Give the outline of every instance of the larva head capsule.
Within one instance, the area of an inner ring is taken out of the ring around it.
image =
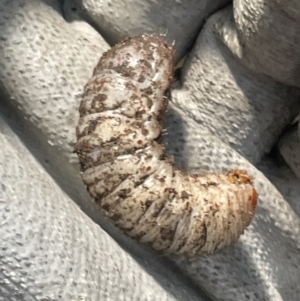
[[[80,119],[76,130],[77,140],[76,150],[82,167],[82,177],[90,193],[108,217],[129,236],[161,252],[171,254],[184,254],[190,256],[206,255],[214,253],[236,241],[250,223],[256,208],[257,194],[251,183],[251,179],[245,171],[236,170],[223,174],[194,175],[182,172],[174,167],[172,160],[164,155],[164,147],[160,138],[162,129],[160,123],[161,114],[165,108],[165,94],[172,77],[174,50],[157,35],[143,35],[135,38],[129,38],[115,46],[103,55],[95,69],[93,76],[85,86],[80,107]]]

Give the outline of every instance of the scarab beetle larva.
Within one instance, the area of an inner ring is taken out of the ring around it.
[[[185,173],[175,168],[170,159],[166,158],[160,136],[162,129],[159,121],[166,106],[166,98],[164,94],[171,81],[174,51],[159,35],[143,35],[135,38],[129,38],[118,44],[104,54],[95,68],[92,77],[85,86],[80,107],[80,118],[77,128],[77,142],[76,151],[81,163],[83,180],[95,201],[115,223],[120,228],[129,236],[158,250],[168,254],[205,255],[215,253],[238,239],[250,222],[254,214],[257,200],[257,194],[251,183],[251,179],[246,172],[238,170],[222,174],[210,174],[203,176]]]

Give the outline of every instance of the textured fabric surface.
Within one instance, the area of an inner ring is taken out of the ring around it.
[[[300,47],[300,39],[299,41],[300,29],[299,25],[300,19],[300,3],[295,1],[275,0],[268,1],[258,0],[235,0],[233,6],[233,12],[236,28],[236,33],[237,39],[230,44],[226,43],[233,52],[239,57],[241,62],[257,72],[268,75],[278,81],[288,84],[300,87],[299,75],[300,69],[300,61],[299,57]],[[235,49],[239,49],[238,53]]]
[[[0,108],[5,117],[33,155],[28,152],[13,132],[1,121],[0,175],[2,187],[0,201],[1,226],[0,269],[0,300],[183,300],[298,301],[300,294],[300,262],[299,131],[292,129],[283,134],[285,127],[292,123],[299,111],[300,100],[297,79],[297,56],[293,55],[299,47],[299,6],[297,1],[290,1],[288,6],[285,1],[234,1],[233,5],[214,14],[199,33],[203,18],[222,5],[224,1],[179,1],[162,3],[157,1],[105,1],[5,0],[0,3],[0,85]],[[109,46],[91,25],[95,26],[109,43],[114,43],[127,34],[166,29],[168,40],[175,40],[178,57],[182,57],[200,33],[172,91],[173,99],[165,120],[167,152],[175,156],[177,165],[185,169],[200,172],[243,168],[253,175],[259,195],[259,201],[257,213],[250,227],[235,245],[212,257],[187,259],[183,257],[163,258],[124,236],[96,210],[81,181],[77,159],[73,152],[80,94],[100,56]],[[280,137],[279,150],[289,166],[267,155]],[[176,7],[180,19],[173,18]],[[271,39],[276,36],[276,43]]]
[[[173,95],[173,101],[188,115],[198,122],[204,125],[209,131],[241,154],[251,162],[255,163],[259,161],[264,153],[268,152],[277,140],[283,128],[292,122],[299,110],[300,104],[300,92],[298,88],[288,87],[281,83],[274,81],[270,77],[255,73],[246,68],[237,60],[223,43],[236,40],[236,34],[233,29],[232,6],[215,13],[206,23],[197,40],[191,56],[187,60],[182,72],[182,87],[174,90]]]
[[[129,0],[125,1],[81,0],[67,0],[66,2],[71,4],[82,12],[88,20],[95,24],[99,31],[112,45],[129,34],[139,35],[148,32],[160,32],[166,35],[169,42],[176,41],[176,57],[181,58],[191,46],[205,20],[212,12],[228,3],[230,0],[194,0],[180,1],[167,0],[163,1],[157,0],[151,1]]]

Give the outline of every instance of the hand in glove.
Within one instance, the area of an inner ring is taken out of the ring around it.
[[[292,127],[279,143],[279,149],[296,174],[285,165],[277,168],[272,157],[266,156],[277,142],[285,127],[291,125],[298,114],[300,93],[297,69],[298,64],[300,8],[296,2],[270,1],[264,7],[258,2],[237,1],[221,10],[227,1],[194,1],[162,4],[137,1],[115,3],[94,1],[19,1],[3,1],[0,12],[1,24],[1,115],[1,203],[1,287],[0,300],[26,300],[30,299],[69,300],[156,300],[298,300],[299,294],[300,234],[299,179],[294,175],[299,173],[299,138],[297,130]],[[236,244],[211,257],[171,257],[171,262],[127,238],[98,213],[90,199],[80,178],[77,157],[73,153],[79,103],[84,86],[103,52],[126,36],[140,34],[148,31],[165,33],[169,42],[175,41],[177,62],[192,48],[181,69],[179,78],[171,92],[172,98],[165,121],[167,152],[174,155],[175,161],[189,171],[210,172],[238,168],[247,170],[254,178],[254,183],[259,195],[257,212],[251,225]],[[64,193],[65,191],[80,206],[84,213]],[[105,233],[96,223],[110,234]]]

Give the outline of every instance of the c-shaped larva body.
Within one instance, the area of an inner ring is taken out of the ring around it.
[[[80,109],[80,118],[77,130],[77,145],[76,150],[81,163],[83,180],[97,203],[115,223],[119,227],[128,235],[165,253],[195,255],[205,255],[214,253],[235,241],[249,224],[254,214],[257,198],[256,191],[251,184],[250,178],[245,172],[236,170],[225,174],[211,174],[202,176],[185,173],[175,168],[170,160],[164,156],[164,149],[160,139],[161,127],[159,120],[166,106],[165,92],[171,82],[174,50],[159,37],[151,35],[142,36],[128,39],[118,44],[103,55],[95,69],[92,77],[85,87]]]

